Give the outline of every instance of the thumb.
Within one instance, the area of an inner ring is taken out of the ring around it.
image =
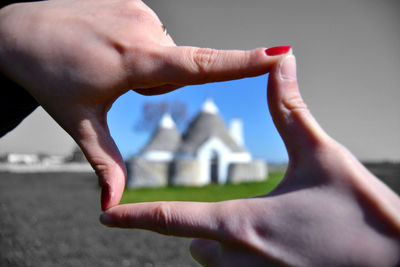
[[[101,199],[101,205],[103,211],[114,206],[118,205],[122,196],[125,185],[126,177],[126,171],[124,163],[119,151],[111,136],[105,119],[92,118],[92,119],[81,120],[78,133],[73,135],[75,140],[81,148],[83,152],[99,178],[99,183],[102,188]]]
[[[281,60],[271,71],[269,75],[268,88],[267,92],[269,109],[274,122],[286,146],[290,158],[293,159],[302,155],[326,140],[328,137],[313,117],[308,109],[301,96],[298,88],[296,68],[296,61],[294,55],[288,55]]]

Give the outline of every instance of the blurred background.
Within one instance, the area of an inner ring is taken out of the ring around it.
[[[297,58],[299,79],[302,95],[316,119],[330,135],[346,146],[362,161],[400,161],[400,108],[398,104],[400,97],[400,25],[400,2],[395,0],[376,1],[372,0],[332,1],[305,0],[297,1],[284,0],[276,1],[252,0],[247,1],[231,0],[199,1],[191,0],[145,1],[159,16],[178,45],[189,45],[222,49],[251,49],[257,47],[269,47],[281,45],[291,45]],[[194,115],[207,97],[213,97],[225,120],[238,117],[243,119],[246,143],[250,151],[257,157],[279,162],[287,160],[286,152],[269,117],[265,99],[267,76],[252,79],[200,86],[191,86],[170,94],[154,97],[144,97],[132,92],[121,97],[115,104],[109,114],[110,129],[124,157],[137,153],[149,137],[147,133],[134,131],[135,122],[140,119],[142,105],[147,101],[181,101],[187,103],[189,115]],[[67,154],[73,149],[72,141],[43,110],[39,109],[16,129],[0,140],[0,152],[37,152]]]
[[[347,147],[384,181],[394,184],[399,180],[400,174],[399,168],[391,169],[400,159],[400,66],[400,2],[396,0],[338,0],[334,1],[308,0],[243,0],[150,0],[146,2],[158,15],[177,44],[224,49],[247,49],[285,45],[291,45],[297,58],[299,84],[304,99],[316,119],[329,134]],[[94,174],[22,174],[0,173],[0,211],[3,215],[0,221],[0,266],[196,266],[187,250],[190,240],[163,236],[143,231],[111,229],[101,226],[97,220],[99,212],[98,198],[99,192]],[[270,163],[285,163],[287,159],[285,148],[271,120],[266,102],[267,74],[259,77],[227,82],[187,87],[164,96],[144,97],[131,92],[119,98],[108,114],[110,130],[125,159],[137,153],[149,138],[149,132],[135,131],[135,125],[140,119],[143,105],[149,101],[183,102],[187,105],[189,117],[196,114],[207,97],[213,98],[226,122],[235,117],[243,119],[245,144],[255,157],[263,159]],[[74,149],[73,141],[40,107],[16,129],[0,140],[0,154],[13,153],[41,153],[53,155],[69,155]]]

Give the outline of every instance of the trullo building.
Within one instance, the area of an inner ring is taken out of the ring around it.
[[[241,120],[237,119],[231,120],[229,131],[219,113],[218,108],[211,99],[207,99],[200,112],[189,125],[185,133],[181,135],[169,114],[164,114],[156,131],[138,155],[127,161],[128,179],[127,187],[149,187],[171,185],[182,185],[199,186],[214,183],[222,184],[227,183],[237,183],[247,181],[257,181],[266,179],[267,175],[266,162],[259,160],[254,160],[244,145]]]

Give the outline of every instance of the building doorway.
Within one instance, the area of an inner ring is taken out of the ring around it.
[[[215,150],[213,151],[212,151],[210,159],[210,178],[212,184],[218,184],[219,182],[219,177],[218,173],[219,167],[219,159],[218,154]]]

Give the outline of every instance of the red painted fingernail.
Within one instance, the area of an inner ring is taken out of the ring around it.
[[[290,51],[291,47],[292,46],[281,46],[277,47],[274,47],[266,49],[265,52],[268,56],[275,56],[288,53]]]

